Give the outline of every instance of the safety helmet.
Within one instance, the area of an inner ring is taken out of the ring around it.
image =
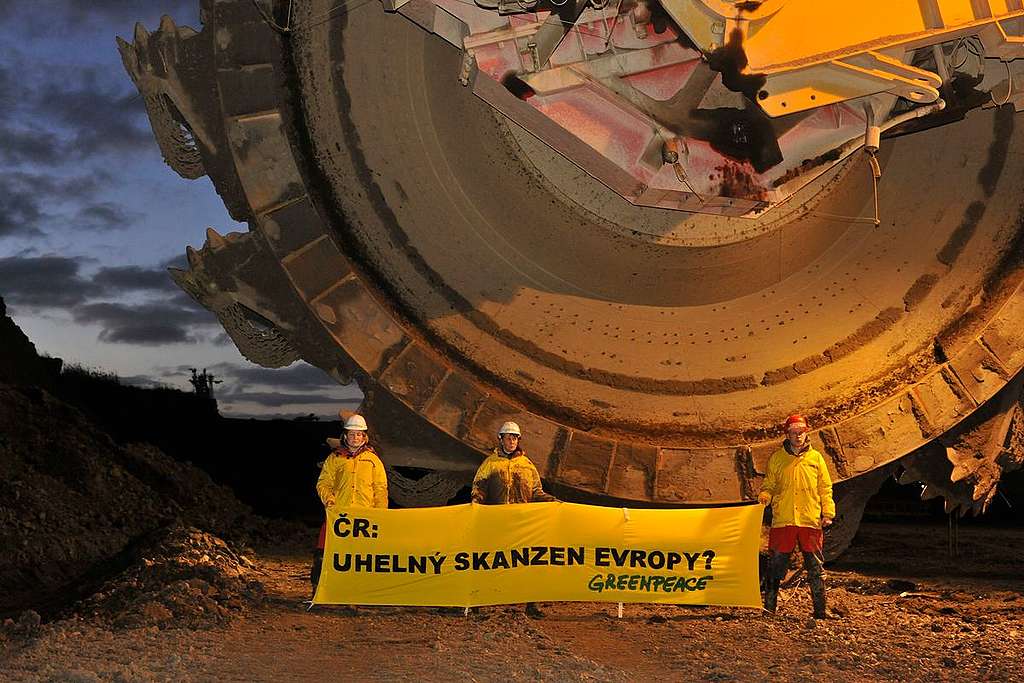
[[[517,423],[509,421],[503,424],[498,431],[499,436],[507,434],[513,434],[521,437],[521,431],[519,426]]]
[[[351,416],[345,421],[344,428],[345,431],[368,431],[368,427],[364,418],[360,415],[356,414]]]
[[[787,431],[793,427],[808,429],[808,424],[804,417],[798,414],[793,414],[788,417],[785,422],[784,427]]]

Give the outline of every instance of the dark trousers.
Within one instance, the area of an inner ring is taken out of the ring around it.
[[[813,607],[813,614],[815,618],[826,618],[826,605],[823,566],[823,557],[820,552],[802,552],[804,567],[807,573]],[[768,568],[768,578],[764,604],[766,610],[773,613],[776,611],[779,587],[788,567],[790,554],[770,550]]]
[[[314,552],[314,556],[310,571],[310,580],[313,590],[315,591],[321,575],[324,551],[323,549],[316,549]]]

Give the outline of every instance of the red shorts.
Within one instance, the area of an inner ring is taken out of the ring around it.
[[[821,529],[816,528],[792,526],[770,528],[769,541],[769,550],[781,553],[792,553],[798,544],[802,552],[821,552],[823,547],[823,533]]]
[[[321,527],[318,538],[317,545],[317,549],[322,550],[325,548],[326,530],[326,522],[324,522]]]

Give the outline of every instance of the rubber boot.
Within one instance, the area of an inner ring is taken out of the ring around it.
[[[767,584],[764,601],[764,609],[768,612],[773,614],[776,612],[779,587],[788,565],[789,556],[787,554],[771,551],[769,556]]]
[[[812,599],[814,619],[827,619],[825,585],[823,571],[823,559],[819,553],[813,553],[803,552],[803,557]]]

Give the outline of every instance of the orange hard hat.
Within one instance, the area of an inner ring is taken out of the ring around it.
[[[788,430],[792,427],[801,427],[808,430],[808,424],[804,417],[798,414],[793,414],[787,418],[784,425],[786,430]]]

